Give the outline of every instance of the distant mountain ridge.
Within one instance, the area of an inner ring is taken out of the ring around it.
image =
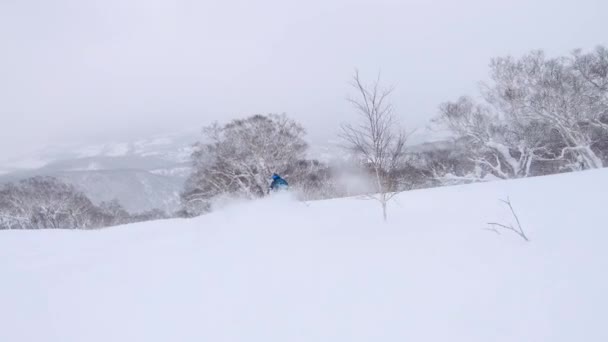
[[[78,146],[52,146],[24,158],[0,162],[0,184],[40,175],[56,177],[79,188],[96,204],[117,198],[129,212],[139,212],[157,208],[169,212],[175,211],[179,206],[179,195],[185,180],[190,173],[190,163],[189,159],[198,136],[192,132],[138,140],[133,142],[125,142]]]

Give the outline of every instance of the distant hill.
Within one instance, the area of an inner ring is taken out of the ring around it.
[[[193,144],[198,138],[197,134],[187,133],[125,143],[114,143],[86,146],[53,146],[20,159],[0,162],[0,184],[40,175],[56,177],[79,188],[96,203],[116,198],[130,212],[139,212],[156,208],[169,212],[175,211],[179,205],[179,194],[190,171],[189,159]]]

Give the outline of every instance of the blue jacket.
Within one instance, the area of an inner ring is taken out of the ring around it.
[[[272,178],[273,178],[273,180],[270,186],[270,190],[275,190],[273,191],[279,190],[286,189],[289,187],[288,183],[284,179],[279,176],[275,174]]]

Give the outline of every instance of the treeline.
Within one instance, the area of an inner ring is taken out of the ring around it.
[[[447,164],[432,170],[437,178],[460,178],[477,180],[489,175],[502,179],[517,178],[561,172],[600,168],[608,163],[608,50],[603,46],[590,53],[574,52],[571,56],[550,58],[540,51],[532,52],[518,59],[507,57],[493,59],[490,65],[490,82],[481,86],[479,101],[465,95],[455,101],[442,104],[436,123],[449,129],[469,152],[466,158],[475,164],[476,169],[456,172]]]
[[[344,124],[341,137],[350,159],[349,167],[355,168],[364,184],[354,187],[343,181],[344,166],[326,165],[318,161],[305,159],[307,146],[303,139],[304,129],[297,123],[283,116],[271,115],[258,115],[221,126],[217,124],[205,129],[203,142],[198,144],[193,155],[194,172],[187,182],[182,198],[184,216],[195,216],[211,210],[214,199],[221,196],[264,197],[270,173],[277,172],[285,176],[295,188],[297,194],[304,199],[376,193],[385,210],[387,200],[396,192],[411,189],[490,180],[527,177],[604,167],[608,161],[608,50],[601,46],[589,53],[575,51],[569,56],[549,58],[541,51],[534,51],[520,58],[504,57],[493,59],[490,64],[490,82],[481,85],[479,100],[466,96],[440,105],[439,113],[432,123],[437,127],[450,130],[454,139],[446,146],[432,145],[427,150],[411,149],[404,145],[407,137],[399,125],[391,103],[392,87],[383,88],[379,81],[366,86],[356,73],[353,84],[357,97],[350,99],[358,119],[355,124]]]
[[[144,221],[166,218],[166,214],[160,210],[153,210],[141,213],[133,214],[128,213],[116,200],[95,205],[91,201],[86,195],[71,185],[62,182],[52,177],[34,177],[15,183],[8,183],[0,188],[0,229],[43,229],[47,228],[76,229],[92,229]]]

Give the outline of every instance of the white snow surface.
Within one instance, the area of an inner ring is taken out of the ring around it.
[[[378,203],[354,198],[304,203],[283,196],[252,202],[233,203],[200,218],[157,221],[93,231],[0,231],[0,341],[290,341],[449,341],[453,342],[522,341],[608,341],[608,215],[605,202],[608,185],[608,169],[573,174],[414,191],[401,194],[390,208],[388,224],[383,224]],[[531,240],[529,244],[508,231],[500,235],[483,229],[490,220],[508,224],[514,220],[499,199],[509,196]]]

